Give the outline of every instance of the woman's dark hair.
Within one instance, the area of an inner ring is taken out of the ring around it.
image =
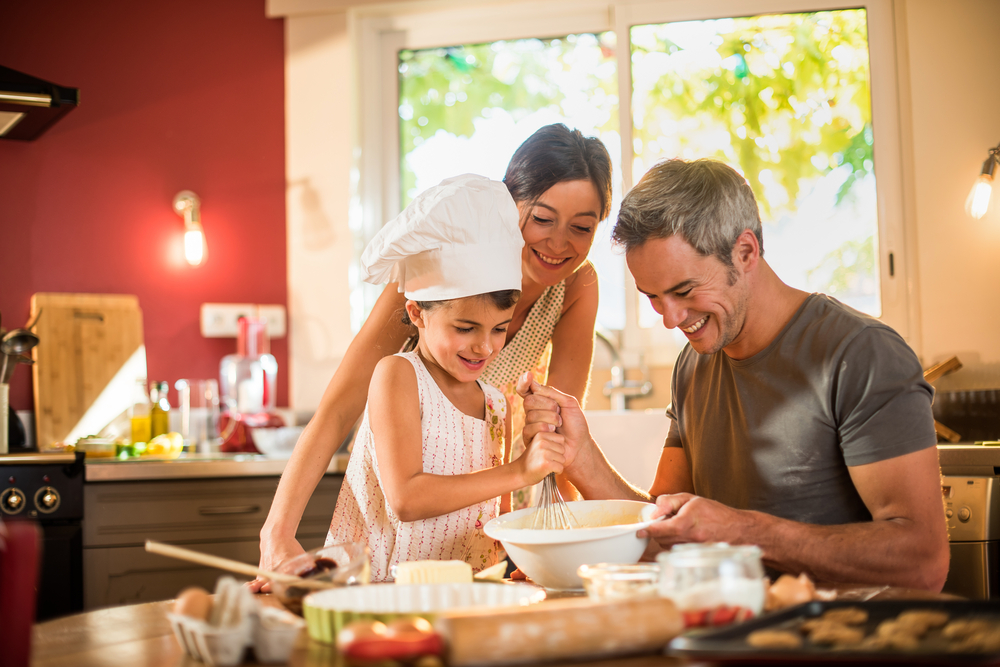
[[[525,201],[533,203],[545,192],[558,183],[576,180],[588,180],[593,184],[601,201],[600,220],[604,220],[610,213],[612,193],[612,167],[608,151],[599,139],[592,137],[584,137],[579,130],[570,130],[565,124],[553,124],[540,128],[519,147],[509,162],[504,181],[514,201],[518,203]]]

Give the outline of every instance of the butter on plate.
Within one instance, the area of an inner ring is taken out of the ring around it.
[[[472,566],[464,561],[456,560],[441,561],[431,560],[401,562],[395,566],[395,583],[400,584],[455,583],[471,583],[473,579]]]

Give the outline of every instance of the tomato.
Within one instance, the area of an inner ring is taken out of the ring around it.
[[[337,635],[337,645],[341,651],[346,651],[350,646],[359,641],[381,638],[385,638],[387,630],[386,625],[378,621],[370,620],[358,620],[350,623],[340,630]]]
[[[685,610],[682,614],[686,628],[719,626],[742,622],[753,617],[753,612],[749,609],[737,606],[731,606],[722,605],[711,609]]]
[[[433,629],[429,621],[422,617],[402,617],[394,620],[387,624],[387,636],[392,637],[402,637],[421,636],[433,633]]]

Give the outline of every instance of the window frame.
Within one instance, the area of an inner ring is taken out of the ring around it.
[[[632,188],[632,97],[630,28],[635,25],[756,15],[861,8],[867,9],[872,118],[875,135],[875,170],[878,205],[878,244],[882,319],[909,341],[916,332],[916,296],[909,269],[913,231],[905,221],[900,106],[893,0],[702,0],[696,4],[685,0],[542,0],[483,6],[422,7],[358,10],[355,20],[360,82],[378,84],[361,86],[359,120],[361,154],[358,189],[360,205],[352,213],[352,227],[368,238],[387,220],[399,212],[399,135],[396,54],[401,48],[414,49],[613,30],[617,33],[620,131],[622,152],[620,180],[623,194]],[[648,365],[671,366],[680,348],[676,337],[662,326],[644,330],[638,324],[639,294],[631,280],[625,279],[626,328],[621,333],[625,365],[636,366],[642,353]]]

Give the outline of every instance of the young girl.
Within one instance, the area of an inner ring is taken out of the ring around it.
[[[415,350],[384,358],[377,364],[369,389],[367,405],[327,537],[327,544],[351,541],[367,542],[372,554],[372,581],[389,580],[393,564],[414,560],[466,560],[477,572],[498,562],[498,545],[481,531],[484,524],[509,508],[509,493],[563,469],[563,437],[553,433],[539,434],[522,457],[510,462],[511,427],[508,404],[501,392],[477,379],[502,348],[520,291],[522,239],[516,206],[504,184],[471,174],[447,180],[418,196],[403,213],[383,227],[362,256],[362,278],[371,283],[397,282],[406,299],[406,318],[418,332]]]

